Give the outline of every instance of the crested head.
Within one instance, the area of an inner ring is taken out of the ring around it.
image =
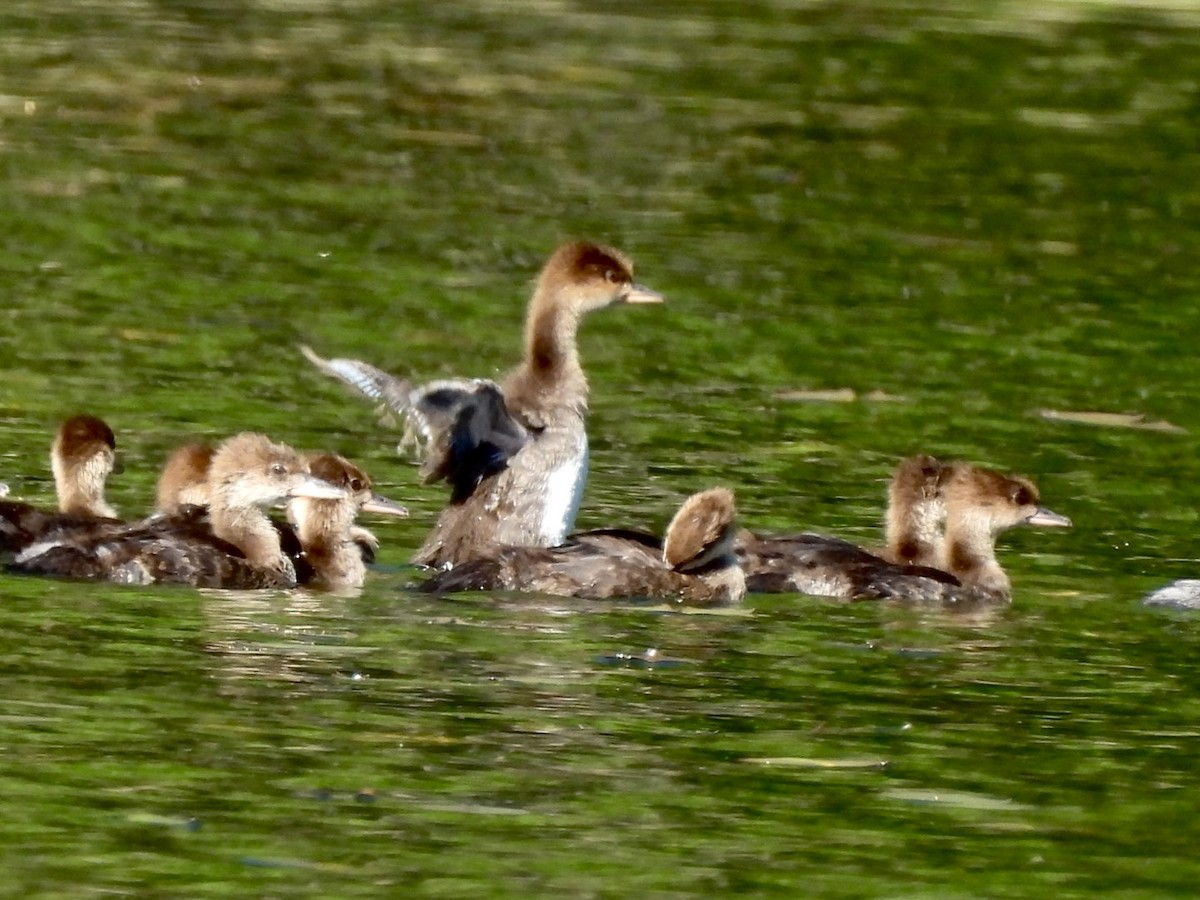
[[[104,500],[104,489],[107,478],[117,467],[115,436],[111,428],[100,418],[90,415],[76,415],[65,420],[58,428],[51,450],[51,466],[59,499],[59,509],[64,512],[91,514],[112,517],[114,513]]]
[[[535,299],[541,299],[573,309],[580,313],[620,303],[661,302],[662,296],[634,283],[633,264],[629,257],[617,249],[589,242],[578,241],[563,244],[549,257],[538,278]]]
[[[668,526],[663,545],[663,560],[674,569],[701,567],[723,555],[731,553],[735,533],[736,515],[735,500],[732,491],[722,488],[714,488],[693,495],[684,502]]]
[[[344,504],[353,512],[364,511],[407,518],[408,510],[401,505],[374,493],[371,479],[362,469],[340,455],[327,453],[309,455],[308,459],[311,475],[345,492],[346,500],[336,501]],[[327,505],[331,501],[322,501]],[[312,502],[305,499],[304,503]]]
[[[371,495],[372,483],[367,474],[348,460],[336,454],[325,453],[309,455],[309,465],[311,474],[318,478],[344,490],[355,500],[363,502]]]
[[[289,497],[304,496],[328,499],[341,499],[347,492],[312,476],[309,472],[308,461],[300,454],[286,445],[273,442],[263,434],[244,432],[227,440],[218,447],[212,459],[209,480],[213,504],[229,508],[238,507],[267,506]]]
[[[1041,506],[1040,492],[1032,480],[1022,475],[1006,474],[981,467],[958,463],[948,466],[943,488],[949,517],[958,518],[967,517],[986,521],[992,534],[1019,525],[1027,525],[1051,527],[1070,527],[1070,520]]]

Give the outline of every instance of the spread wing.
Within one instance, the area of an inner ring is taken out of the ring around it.
[[[493,381],[482,379],[451,379],[415,386],[358,360],[346,359],[323,359],[309,348],[301,346],[301,353],[321,371],[344,383],[370,399],[382,402],[405,417],[407,424],[405,442],[413,436],[425,447],[421,470],[427,484],[444,480],[452,486],[452,502],[460,502],[472,494],[482,480],[506,467],[509,461],[527,442],[530,433],[509,411],[499,386]]]

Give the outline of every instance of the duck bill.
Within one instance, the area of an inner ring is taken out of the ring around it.
[[[409,510],[404,506],[378,494],[373,494],[361,507],[363,512],[400,517],[409,517]]]
[[[1026,520],[1026,524],[1035,527],[1061,527],[1068,528],[1072,527],[1072,521],[1067,517],[1056,513],[1044,507],[1039,507],[1032,516]]]
[[[663,303],[665,299],[662,294],[639,284],[634,283],[629,285],[627,290],[621,295],[621,302],[629,304],[654,304]]]
[[[314,476],[308,475],[301,477],[289,490],[287,494],[288,499],[300,497],[314,499],[342,500],[349,496],[346,491]]]

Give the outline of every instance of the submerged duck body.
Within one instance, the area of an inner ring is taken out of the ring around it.
[[[662,540],[648,534],[616,528],[578,533],[559,546],[549,548],[505,547],[440,573],[421,587],[426,592],[447,593],[474,590],[526,592],[602,600],[645,597],[673,600],[695,605],[720,605],[740,601],[745,593],[745,578],[732,551],[736,515],[733,494],[726,489],[712,489],[689,497],[674,516]]]
[[[1015,526],[1070,527],[1070,520],[1038,505],[1041,498],[1031,480],[963,463],[942,464],[930,456],[918,456],[901,463],[889,487],[888,547],[880,557],[841,539],[811,534],[769,538],[744,532],[736,545],[750,592],[795,592],[846,600],[886,600],[954,606],[1009,603],[1012,587],[995,554],[995,540],[1001,532]]]
[[[93,415],[77,415],[62,421],[51,446],[50,463],[56,487],[57,509],[47,510],[28,503],[7,500],[0,502],[0,553],[14,553],[34,542],[45,539],[57,533],[104,523],[116,524],[116,513],[106,500],[105,491],[108,477],[118,469],[115,435],[107,423]]]
[[[582,242],[563,245],[550,257],[540,273],[526,315],[524,359],[500,384],[485,380],[449,380],[416,386],[355,360],[324,360],[305,348],[306,356],[322,370],[402,413],[427,447],[423,473],[427,482],[445,480],[451,485],[451,500],[413,561],[435,567],[455,566],[500,546],[550,547],[561,543],[574,524],[588,469],[588,443],[585,424],[589,387],[579,359],[576,339],[579,322],[587,312],[613,305],[662,302],[660,295],[634,282],[632,264],[619,250]]]
[[[293,587],[296,582],[295,567],[282,550],[279,535],[263,509],[293,497],[343,499],[347,493],[311,475],[305,458],[292,449],[256,433],[243,433],[227,440],[216,451],[209,474],[210,506],[207,514],[198,507],[189,507],[175,516],[157,516],[119,530],[73,532],[26,548],[11,567],[16,572],[133,584],[170,583],[219,588]]]

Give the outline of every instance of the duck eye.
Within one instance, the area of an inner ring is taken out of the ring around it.
[[[287,474],[287,467],[283,464],[278,462],[271,465],[270,469],[271,475],[281,476]]]
[[[363,484],[361,480],[357,478],[352,478],[350,482],[350,486],[352,491],[357,492],[363,489]]]
[[[617,284],[622,280],[619,273],[613,269],[606,269],[604,275],[605,280],[611,284]]]
[[[1013,494],[1013,502],[1017,505],[1023,506],[1032,504],[1033,500],[1030,492],[1024,488],[1020,488]]]

